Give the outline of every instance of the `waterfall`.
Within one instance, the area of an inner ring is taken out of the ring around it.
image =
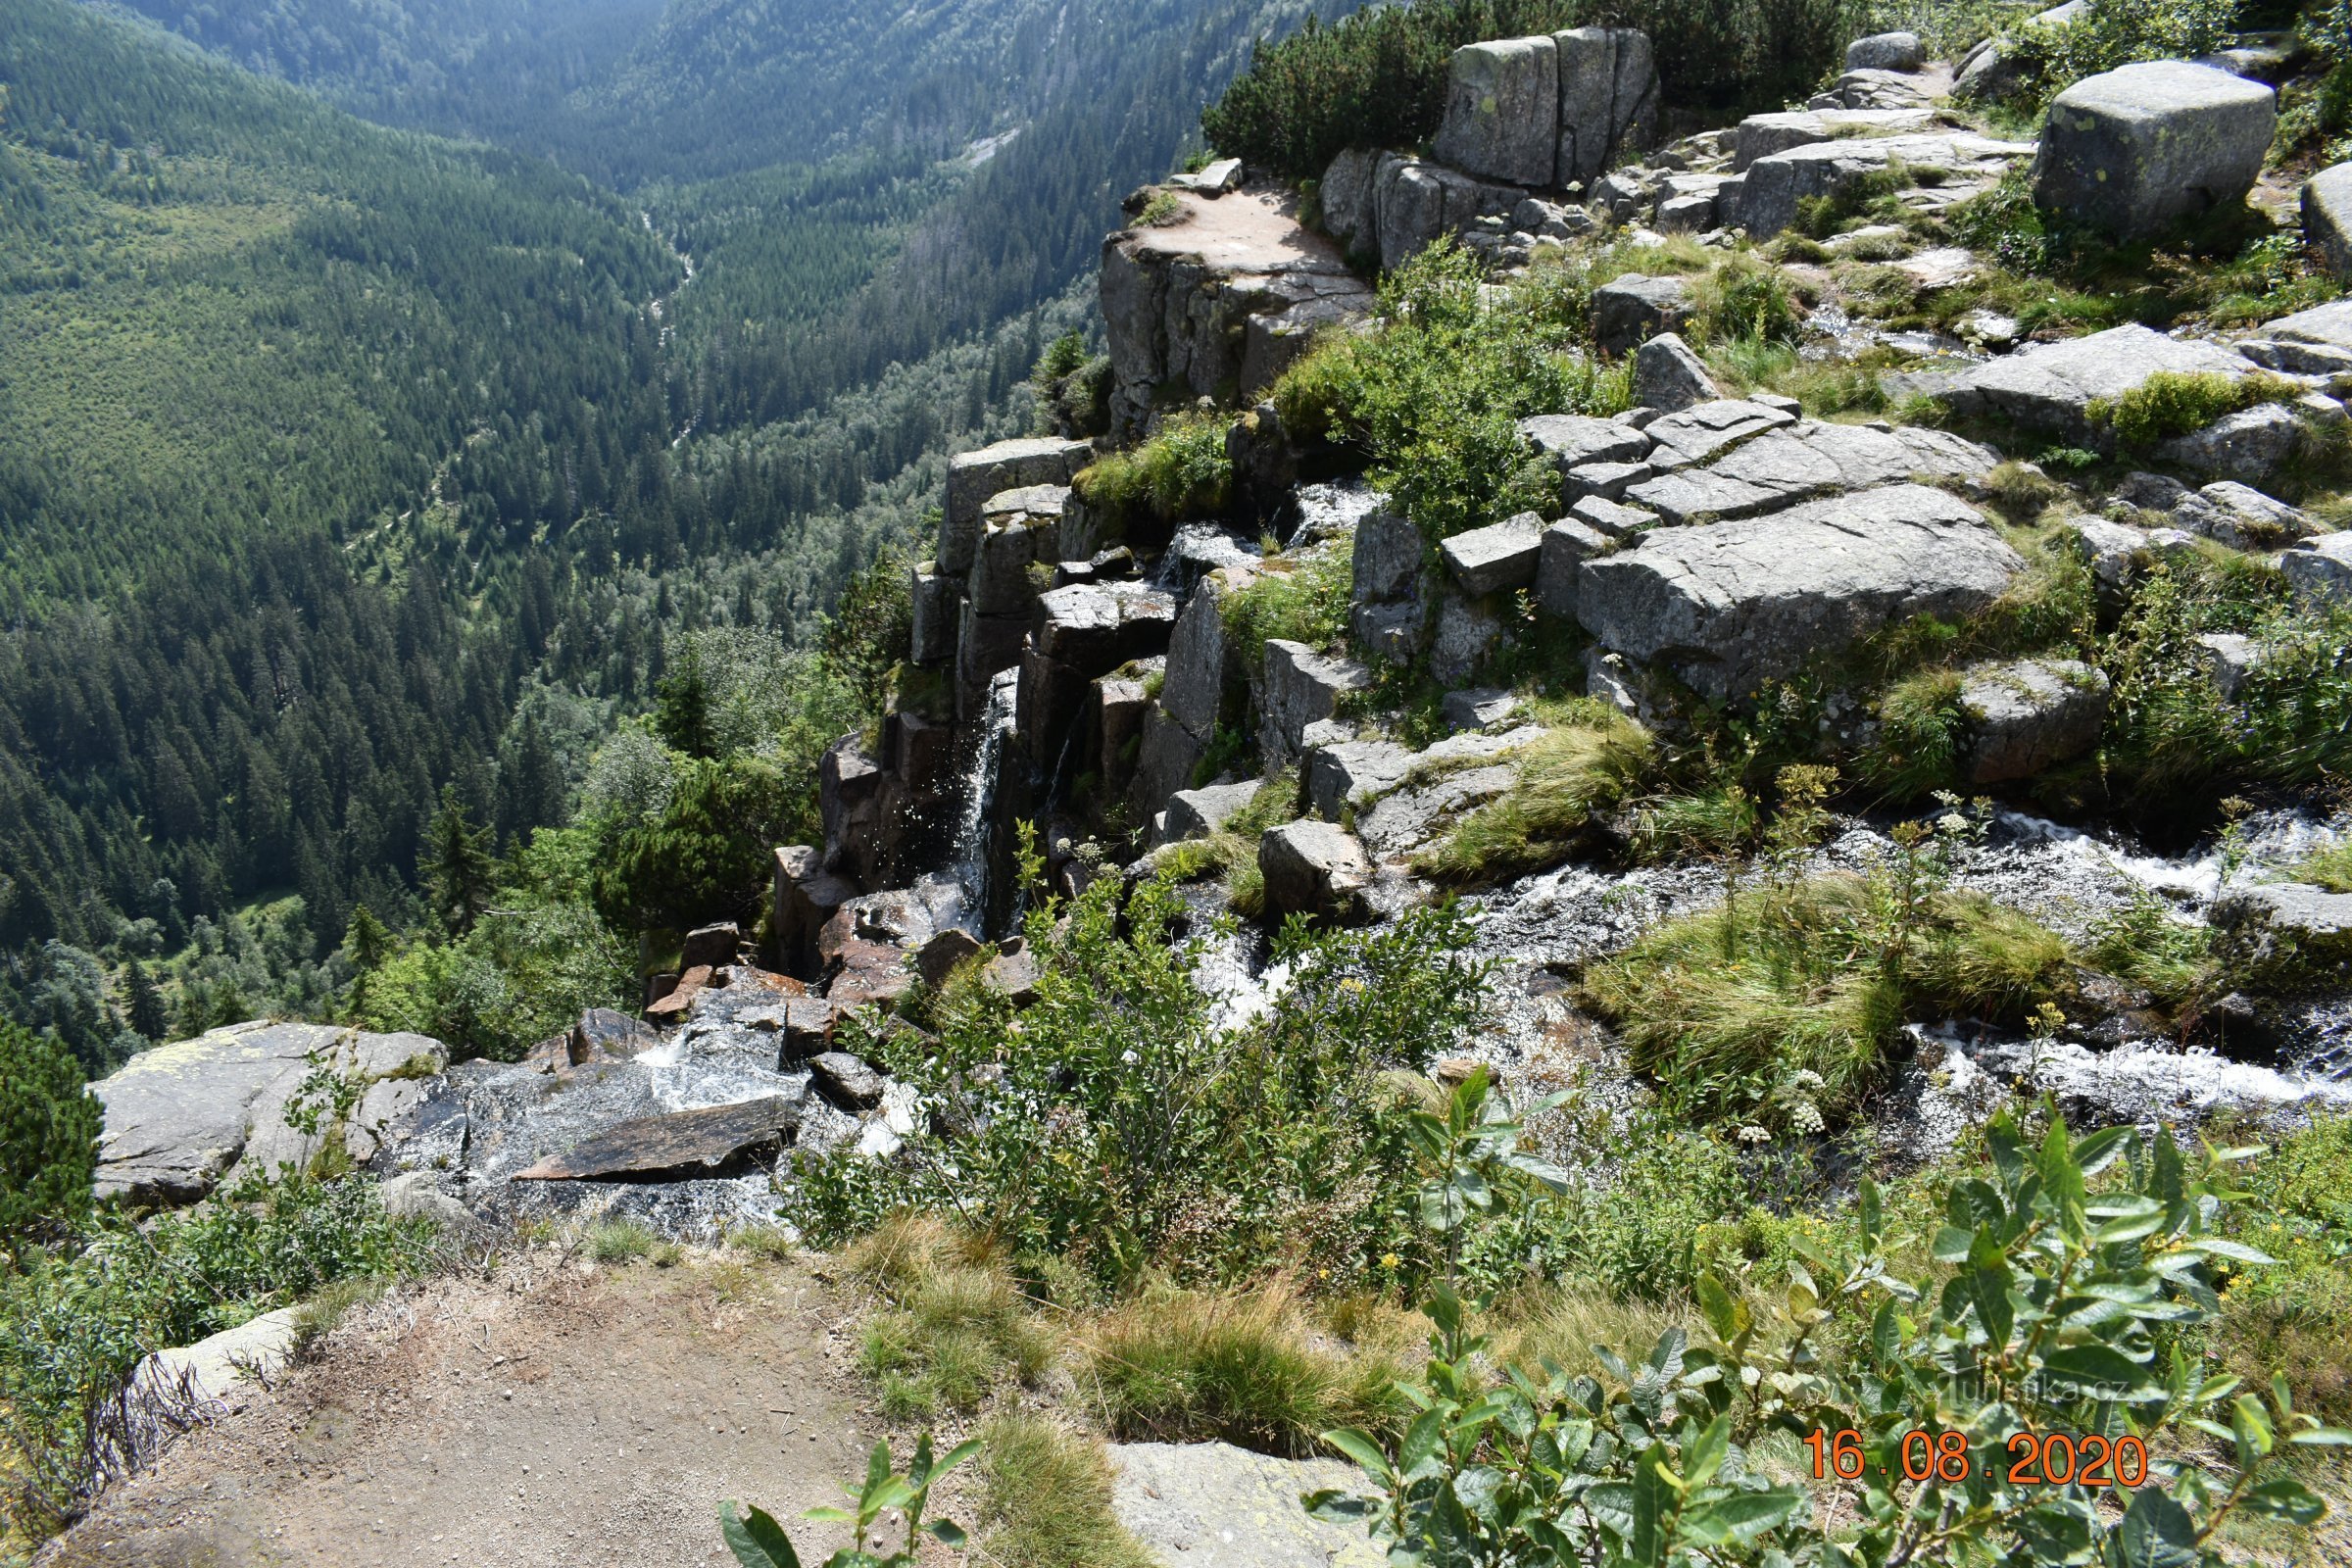
[[[976,911],[987,911],[994,858],[991,821],[1006,740],[1014,727],[1018,678],[1016,671],[1006,670],[992,680],[986,712],[962,785],[962,812],[951,854],[956,877],[963,886],[969,906]]]

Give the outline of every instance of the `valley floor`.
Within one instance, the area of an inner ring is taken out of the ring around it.
[[[721,1497],[758,1503],[783,1519],[838,1498],[840,1482],[858,1473],[879,1427],[835,1353],[845,1315],[825,1281],[806,1266],[688,1261],[674,1268],[599,1269],[540,1253],[490,1278],[446,1279],[355,1311],[316,1357],[167,1453],[158,1470],[119,1489],[42,1559],[43,1568],[387,1568],[392,1564],[532,1565],[572,1561],[607,1568],[672,1568],[727,1561],[714,1518]],[[803,1545],[840,1545],[811,1526]]]

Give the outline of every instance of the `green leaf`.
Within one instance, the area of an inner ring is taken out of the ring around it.
[[[1670,1518],[1680,1495],[1667,1478],[1664,1444],[1654,1444],[1636,1460],[1633,1488],[1633,1532],[1629,1543],[1631,1559],[1646,1568],[1659,1568],[1665,1562],[1671,1544]]]
[[[944,1477],[978,1455],[982,1450],[983,1446],[979,1440],[968,1440],[956,1447],[934,1465],[930,1479],[934,1482]]]
[[[2138,1390],[2149,1378],[2149,1369],[2115,1349],[2101,1345],[2084,1345],[2049,1351],[2042,1357],[2045,1373],[2060,1380],[2111,1390]],[[2111,1395],[2107,1397],[2129,1397]]]
[[[1793,1487],[1763,1492],[1738,1493],[1688,1508],[1679,1522],[1683,1536],[1711,1546],[1747,1546],[1780,1525],[1807,1503],[1804,1494]]]
[[[1865,1173],[1860,1180],[1857,1202],[1860,1222],[1865,1245],[1875,1247],[1883,1230],[1884,1213],[1883,1195],[1875,1181]]]
[[[1719,1341],[1728,1345],[1735,1341],[1746,1328],[1748,1315],[1743,1303],[1734,1297],[1711,1271],[1700,1275],[1694,1286],[1698,1301],[1711,1330]]]
[[[801,1568],[800,1561],[788,1537],[774,1518],[755,1506],[739,1517],[737,1503],[728,1500],[718,1506],[722,1538],[742,1568]]]
[[[936,1520],[927,1523],[923,1528],[925,1532],[943,1544],[952,1547],[960,1548],[966,1545],[968,1539],[965,1532],[956,1524],[946,1520]]]
[[[2253,1248],[2220,1238],[2198,1237],[2186,1240],[2181,1245],[2183,1250],[2205,1253],[2258,1266],[2276,1264],[2278,1259]]]
[[[2288,1440],[2290,1445],[2308,1446],[2352,1447],[2352,1431],[2334,1428],[2320,1428],[2295,1434]]]
[[[1321,1436],[1322,1442],[1353,1461],[1370,1476],[1385,1486],[1394,1482],[1396,1472],[1382,1446],[1367,1435],[1357,1430],[1344,1428],[1325,1432]]]
[[[2248,1492],[2241,1506],[2263,1516],[2279,1519],[2303,1526],[2314,1524],[2328,1512],[2326,1503],[2302,1484],[2288,1477],[2273,1477],[2259,1483]]]
[[[2138,1493],[2111,1541],[2108,1555],[2112,1568],[2197,1568],[2200,1558],[2194,1522],[2182,1506],[2161,1491],[2143,1490]],[[2170,1138],[2158,1138],[2158,1146],[2170,1145]]]
[[[869,1454],[868,1468],[862,1494],[869,1496],[892,1476],[892,1457],[887,1440],[878,1443]]]

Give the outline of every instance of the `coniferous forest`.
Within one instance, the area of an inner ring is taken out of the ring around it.
[[[1015,0],[892,18],[857,4],[197,7],[142,0],[150,24],[63,0],[14,0],[0,53],[0,1008],[66,1041],[93,1072],[152,1040],[265,1010],[323,1010],[351,977],[342,950],[356,909],[400,930],[431,926],[419,868],[434,819],[453,802],[504,853],[571,813],[599,744],[654,699],[679,639],[706,628],[754,628],[785,648],[808,644],[850,576],[916,532],[948,451],[1027,426],[1026,377],[1045,344],[1082,322],[1084,280],[1124,191],[1165,169],[1254,39],[1306,14],[1295,0],[1182,0],[1060,9]]]

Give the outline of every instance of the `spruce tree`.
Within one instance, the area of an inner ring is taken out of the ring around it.
[[[170,1019],[161,990],[143,963],[135,959],[127,967],[122,982],[130,1027],[151,1043],[161,1043],[170,1031]]]
[[[435,914],[452,934],[462,937],[469,932],[489,906],[495,881],[495,860],[490,847],[488,830],[475,826],[454,785],[444,787],[439,809],[428,829],[421,871]]]
[[[0,1248],[13,1256],[26,1244],[69,1237],[90,1211],[97,1146],[103,1122],[102,1104],[85,1090],[80,1067],[63,1044],[11,1023],[0,1022]]]

